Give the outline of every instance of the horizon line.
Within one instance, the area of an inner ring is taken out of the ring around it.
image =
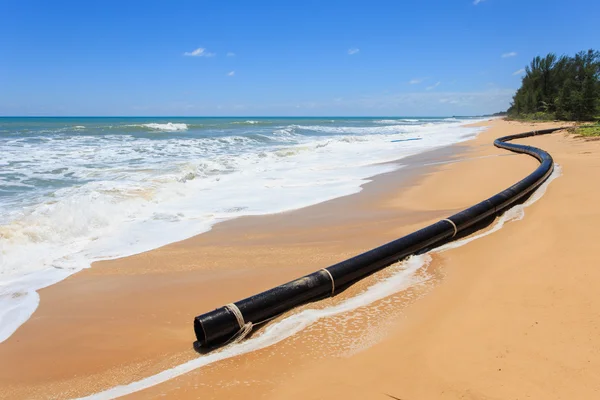
[[[274,115],[267,116],[251,115],[212,116],[208,115],[189,116],[181,115],[118,115],[0,115],[0,118],[429,118],[444,117],[448,118],[453,117],[483,117],[492,116],[496,113],[488,113],[490,114],[467,115],[379,115],[355,115],[351,116],[337,115],[304,115],[300,116],[288,115],[282,115],[280,116]]]

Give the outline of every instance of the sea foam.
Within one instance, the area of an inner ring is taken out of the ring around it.
[[[188,125],[184,123],[173,123],[169,122],[167,123],[151,123],[138,125],[136,126],[141,126],[149,128],[154,130],[169,131],[184,131],[188,129]]]

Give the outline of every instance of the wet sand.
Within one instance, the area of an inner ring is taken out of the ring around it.
[[[470,142],[403,160],[406,168],[377,177],[358,194],[292,212],[267,216],[242,218],[216,225],[211,232],[137,256],[101,263],[41,292],[41,304],[34,316],[0,347],[0,393],[7,398],[62,398],[83,395],[137,380],[199,356],[193,350],[193,316],[329,265],[410,232],[468,206],[509,186],[535,168],[537,162],[528,156],[510,154],[492,146],[493,137],[530,130],[529,125],[494,120],[489,130]],[[526,218],[463,247],[435,255],[430,265],[417,274],[422,283],[355,311],[320,320],[303,331],[268,348],[219,362],[132,395],[132,399],[165,396],[175,398],[247,398],[250,389],[253,398],[323,397],[374,398],[388,394],[400,398],[457,398],[473,392],[472,398],[505,398],[505,393],[534,393],[532,385],[554,397],[561,391],[531,384],[522,370],[528,365],[533,375],[546,371],[556,386],[561,382],[555,369],[566,366],[544,362],[554,343],[544,335],[533,343],[542,347],[534,358],[520,346],[517,323],[529,319],[527,304],[535,310],[558,305],[547,286],[523,280],[523,269],[534,276],[544,271],[551,253],[562,248],[549,246],[545,236],[531,238],[531,223],[556,242],[593,253],[576,234],[582,224],[564,206],[564,202],[580,201],[578,212],[586,214],[585,226],[600,215],[592,211],[594,196],[584,178],[598,172],[598,142],[587,142],[560,134],[521,141],[547,149],[564,168],[564,176],[553,182],[546,197],[526,210]],[[579,272],[589,275],[564,311],[579,314],[578,300],[591,314],[600,315],[600,298],[586,299],[585,284],[600,283],[589,261]],[[580,365],[581,377],[572,386],[599,370],[598,323],[581,328],[590,346],[589,363]],[[385,270],[336,297],[306,307],[321,308],[341,303],[391,273]],[[505,369],[511,362],[524,366],[497,376],[493,350],[506,344]],[[541,274],[555,284],[566,284],[567,263],[554,266],[561,274]],[[546,202],[554,220],[531,221]],[[547,323],[563,324],[562,317],[546,311]],[[564,337],[558,332],[539,329],[553,337]],[[563,247],[565,261],[573,256]],[[594,390],[591,383],[580,390]]]

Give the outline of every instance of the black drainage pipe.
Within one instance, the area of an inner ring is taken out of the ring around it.
[[[553,171],[554,165],[552,157],[546,151],[530,146],[507,143],[512,140],[538,135],[548,134],[564,128],[554,128],[501,137],[495,140],[494,146],[515,152],[527,154],[537,159],[540,163],[539,167],[532,173],[514,185],[486,200],[445,219],[398,239],[344,261],[269,290],[198,316],[194,320],[194,328],[199,347],[210,347],[243,339],[245,335],[251,331],[253,326],[267,321],[297,306],[332,295],[373,273],[420,251],[434,247],[443,242],[452,240],[456,235],[488,219],[499,215],[511,206],[525,198],[541,185]]]

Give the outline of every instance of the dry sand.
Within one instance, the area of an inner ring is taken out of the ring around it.
[[[600,194],[600,142],[586,141],[559,133],[521,141],[547,149],[563,168],[563,176],[552,182],[545,197],[527,209],[525,219],[459,248],[435,255],[431,264],[417,275],[423,283],[351,312],[318,321],[305,330],[270,347],[213,364],[130,396],[134,398],[282,398],[517,399],[600,398],[600,270],[596,258],[597,226],[600,221],[597,199]],[[532,129],[530,125],[496,120],[475,141],[411,158],[403,170],[377,177],[361,193],[293,212],[269,216],[244,218],[219,224],[211,232],[140,255],[99,264],[41,292],[41,304],[34,316],[0,347],[0,395],[4,398],[63,398],[82,395],[137,380],[198,356],[192,349],[193,332],[191,324],[193,316],[328,265],[395,238],[469,206],[509,186],[537,167],[534,159],[493,148],[493,137]],[[385,270],[332,299],[307,306],[319,309],[342,302],[391,273]],[[455,162],[424,166],[431,162]]]

